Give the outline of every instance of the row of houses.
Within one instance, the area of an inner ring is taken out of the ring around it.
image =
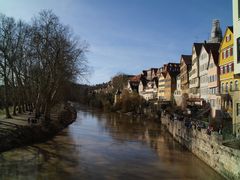
[[[210,39],[201,43],[192,43],[192,55],[181,55],[179,63],[169,63],[165,64],[160,68],[152,68],[148,70],[145,70],[140,74],[129,79],[128,86],[128,90],[131,92],[135,91],[147,100],[153,100],[174,102],[179,106],[185,106],[185,104],[194,104],[203,105],[207,103],[211,106],[211,116],[216,117],[224,112],[226,112],[232,120],[234,127],[234,132],[240,134],[240,53],[240,5],[239,0],[233,0],[233,26],[228,26],[223,36],[219,20],[213,20]]]

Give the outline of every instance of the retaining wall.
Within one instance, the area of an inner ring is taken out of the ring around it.
[[[240,180],[240,150],[230,148],[222,145],[222,136],[215,132],[210,135],[206,134],[206,129],[202,129],[200,130],[192,128],[186,128],[184,121],[174,121],[170,119],[168,115],[161,115],[161,121],[163,125],[165,125],[168,130],[177,141],[181,144],[187,147],[190,151],[223,176],[228,179],[233,179]]]

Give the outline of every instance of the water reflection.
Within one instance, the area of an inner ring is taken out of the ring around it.
[[[172,139],[170,135],[162,129],[159,123],[143,119],[136,119],[117,114],[105,114],[95,110],[91,110],[82,108],[79,112],[77,121],[62,132],[52,140],[48,142],[14,150],[0,154],[0,179],[73,179],[213,179],[223,179],[211,169]]]

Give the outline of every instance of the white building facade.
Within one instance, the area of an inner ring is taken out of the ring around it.
[[[209,59],[209,55],[208,53],[205,45],[203,45],[201,49],[200,55],[199,58],[199,68],[200,84],[200,98],[207,102],[208,100],[208,67]]]
[[[200,96],[199,85],[200,87],[199,70],[199,57],[202,44],[203,43],[194,43],[192,49],[192,64],[191,71],[189,73],[189,84],[190,92],[189,97],[192,98],[199,98]]]
[[[179,74],[176,79],[177,81],[176,89],[174,93],[174,99],[177,106],[181,106],[182,102],[182,94],[181,83],[181,79],[180,74]]]

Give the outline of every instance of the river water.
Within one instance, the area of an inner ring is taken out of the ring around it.
[[[117,114],[108,114],[95,110],[87,109],[82,107],[78,112],[78,117],[76,121],[50,141],[43,143],[16,149],[6,152],[0,154],[0,179],[7,180],[15,179],[20,180],[36,180],[87,179],[108,179],[106,180],[117,179],[125,180],[132,179],[148,179],[153,180],[157,179],[162,180],[166,179],[221,180],[223,178],[188,151],[173,140],[171,136],[161,127],[159,123],[144,119],[135,119],[125,116]]]

